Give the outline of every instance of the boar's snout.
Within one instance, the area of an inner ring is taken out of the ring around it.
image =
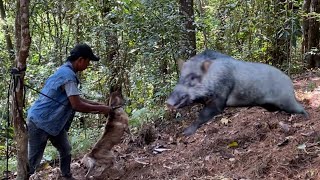
[[[174,109],[181,108],[189,104],[190,104],[190,98],[188,94],[180,94],[176,92],[173,92],[168,99],[166,103],[168,108],[170,109]]]
[[[167,102],[166,105],[167,109],[171,110],[169,111],[176,110],[176,108],[172,105]]]
[[[172,95],[167,99],[166,104],[167,108],[173,110],[171,109],[176,109],[175,104],[176,104],[173,97],[172,96]]]

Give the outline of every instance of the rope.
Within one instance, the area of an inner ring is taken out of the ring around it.
[[[6,135],[6,173],[5,178],[6,180],[9,179],[9,136],[10,120],[10,115],[9,117],[10,111],[10,93],[12,80],[12,76],[10,79],[10,81],[7,94],[7,118]]]
[[[49,96],[31,87],[30,85],[24,84],[24,86],[42,95],[60,104],[61,105],[66,106],[66,105]]]
[[[11,75],[13,78],[13,88],[14,92],[16,91],[17,85],[21,86],[20,81],[19,83],[21,73],[25,71],[26,70],[25,68],[21,70],[20,70],[17,68],[12,68],[11,71]],[[18,100],[16,96],[16,94],[17,93],[13,93],[13,98],[17,107],[16,107],[18,111],[19,115],[22,119],[25,122],[23,122],[26,126],[27,127],[26,121],[23,118],[23,113],[21,109],[19,109],[18,104]]]

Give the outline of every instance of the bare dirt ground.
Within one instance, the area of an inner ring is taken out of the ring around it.
[[[148,180],[153,179],[165,180],[169,179],[186,180],[192,179],[197,180],[225,180],[288,179],[320,179],[320,113],[319,109],[320,103],[320,81],[319,74],[314,72],[305,74],[295,78],[294,82],[297,97],[309,113],[311,118],[307,119],[300,115],[290,115],[283,112],[269,112],[259,107],[247,108],[227,108],[223,114],[218,116],[212,121],[201,127],[193,136],[185,137],[180,133],[195,119],[200,108],[199,105],[179,110],[181,116],[176,119],[171,117],[180,115],[171,114],[166,121],[157,120],[144,125],[139,133],[134,135],[134,141],[130,143],[127,136],[122,144],[116,146],[114,150],[117,157],[117,166],[110,168],[106,173],[94,179]],[[86,170],[80,162],[80,157],[73,160],[72,169],[75,179],[84,179]],[[37,179],[58,179],[58,168],[51,167],[36,174]]]

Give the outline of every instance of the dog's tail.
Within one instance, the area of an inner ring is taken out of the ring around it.
[[[87,179],[90,175],[90,173],[95,166],[96,162],[97,161],[93,158],[88,155],[90,154],[86,154],[82,159],[81,161],[88,169],[88,171],[86,175],[85,176]]]

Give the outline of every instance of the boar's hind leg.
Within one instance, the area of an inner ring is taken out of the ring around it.
[[[290,102],[289,100],[287,104],[286,102],[286,105],[281,109],[284,111],[291,114],[302,114],[307,118],[309,118],[309,114],[308,114],[300,103],[295,100],[291,100]]]
[[[308,117],[308,114],[304,109],[301,104],[296,101],[295,99],[291,98],[287,100],[282,100],[279,104],[273,103],[266,103],[260,106],[272,112],[275,111],[284,111],[291,114],[302,114],[306,117]]]
[[[226,98],[218,97],[215,98],[209,103],[205,105],[205,106],[201,111],[197,120],[192,123],[183,133],[184,135],[188,136],[194,134],[199,127],[210,120],[215,116],[221,113],[224,109],[226,105]]]

